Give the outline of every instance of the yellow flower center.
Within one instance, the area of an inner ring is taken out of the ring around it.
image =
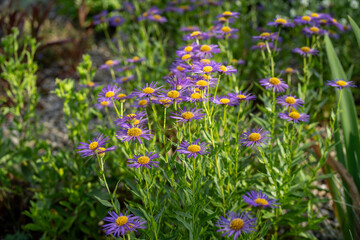
[[[315,33],[319,32],[319,28],[315,27],[311,27],[310,30],[311,32],[315,32]]]
[[[178,66],[175,68],[179,71],[182,71],[186,69],[180,66]]]
[[[268,201],[266,199],[262,198],[257,198],[257,200],[256,198],[254,202],[257,204],[259,204],[263,205],[263,206],[268,204]]]
[[[236,231],[242,229],[244,225],[244,221],[243,220],[239,218],[237,218],[233,219],[230,223],[230,226],[229,226],[231,229]]]
[[[323,19],[322,20],[321,18],[320,23],[325,24],[327,23],[327,20]]]
[[[136,117],[136,114],[129,114],[126,116],[131,118],[132,117]]]
[[[186,60],[192,57],[191,56],[190,54],[186,54],[182,56],[182,60]]]
[[[96,84],[93,82],[89,82],[88,81],[87,86],[92,87]]]
[[[232,59],[231,62],[233,63],[237,63],[239,61],[236,59]]]
[[[293,72],[293,68],[286,68],[285,71],[287,73],[292,73]]]
[[[227,67],[223,65],[219,68],[219,69],[224,72],[227,72]]]
[[[307,16],[303,16],[301,19],[308,22],[311,21],[311,17]]]
[[[261,135],[258,133],[252,133],[248,136],[248,140],[251,141],[256,142],[254,141],[259,141],[261,139]]]
[[[205,66],[204,68],[203,66],[203,71],[206,72],[212,72],[213,68],[210,66]]]
[[[127,96],[126,94],[121,93],[116,96],[119,98],[123,98]]]
[[[259,42],[258,44],[257,42],[257,46],[263,46],[267,45],[263,42]]]
[[[110,98],[114,96],[116,94],[112,91],[108,91],[110,92],[106,92],[105,96],[106,98]]]
[[[138,105],[143,106],[147,104],[147,100],[140,100],[138,103]]]
[[[195,92],[199,92],[202,91],[198,88],[195,88],[194,90]]]
[[[276,18],[275,23],[285,24],[288,22],[284,19],[280,18],[278,19],[277,20]]]
[[[274,77],[273,77],[269,79],[269,83],[273,84],[271,85],[276,85],[280,84],[280,80],[278,78]]]
[[[103,106],[108,106],[109,104],[110,103],[106,101],[102,101],[101,104]]]
[[[128,221],[128,217],[124,216],[121,216],[116,219],[116,223],[118,226],[122,226],[126,224]]]
[[[222,27],[221,31],[226,33],[231,32],[231,28],[226,26],[224,27]]]
[[[246,99],[246,96],[241,94],[236,96],[238,97],[237,98],[241,100]]]
[[[159,15],[155,15],[153,16],[156,20],[160,20],[162,17]]]
[[[208,80],[212,79],[211,78],[211,75],[204,74],[202,75],[203,79]]]
[[[185,119],[188,120],[194,117],[194,114],[191,112],[185,112],[180,115]]]
[[[138,158],[137,163],[141,164],[145,164],[149,163],[150,160],[149,157],[145,156],[142,156]]]
[[[119,18],[115,18],[115,22],[120,22],[121,19]]]
[[[141,60],[140,59],[140,58],[136,56],[131,59],[135,61]]]
[[[226,104],[230,102],[231,101],[227,98],[221,98],[220,101],[221,103]]]
[[[210,60],[208,59],[201,59],[200,62],[203,63],[207,64],[207,66],[210,62]]]
[[[344,80],[340,80],[336,82],[337,85],[342,87],[347,85],[347,82],[343,81]]]
[[[209,52],[211,49],[212,48],[208,45],[202,45],[200,49],[200,51],[205,52]]]
[[[221,22],[226,22],[228,20],[224,17],[221,17],[217,20]]]
[[[174,98],[174,99],[179,97],[180,95],[178,91],[174,90],[170,91],[167,93],[167,95],[169,98]]]
[[[290,118],[295,119],[296,119],[296,120],[300,118],[300,114],[297,112],[294,111],[290,113],[289,116]]]
[[[184,48],[184,51],[186,52],[190,52],[194,49],[193,48],[192,46],[188,46]]]
[[[101,157],[103,157],[105,154],[105,152],[104,152],[106,149],[107,148],[99,147],[97,151],[97,154]]]
[[[203,87],[207,86],[208,85],[207,81],[204,80],[200,80],[196,82],[196,85]]]
[[[150,94],[154,92],[155,90],[154,89],[150,87],[147,87],[143,89],[142,92],[146,94]]]
[[[193,95],[192,93],[190,97],[193,99],[201,99],[201,94],[199,93],[193,93]]]
[[[201,32],[199,31],[195,31],[191,33],[191,36],[197,36],[201,34]]]
[[[128,80],[128,77],[123,77],[119,80],[123,82]]]
[[[127,134],[128,136],[137,137],[141,135],[142,134],[142,130],[138,128],[130,128],[129,130],[128,128]]]
[[[296,102],[295,98],[291,97],[287,97],[285,100],[285,102],[292,105],[293,104]]]
[[[148,15],[148,12],[144,12],[143,15],[145,17],[149,16]]]
[[[106,65],[111,66],[115,63],[114,62],[113,60],[107,60],[105,63]]]
[[[91,142],[89,145],[89,149],[91,150],[95,150],[98,146],[98,142],[94,141],[96,142]]]
[[[309,16],[316,18],[320,17],[319,16],[319,14],[315,13],[313,13]]]
[[[162,102],[160,103],[166,104],[171,102],[171,100],[167,99],[162,99],[158,101]]]
[[[332,22],[334,23],[338,23],[336,19],[334,18],[332,18]]]
[[[269,37],[270,35],[270,33],[266,32],[262,33],[259,35],[262,37]]]
[[[195,153],[200,151],[201,149],[202,148],[198,145],[192,144],[193,145],[189,145],[187,149],[189,151],[192,153]]]
[[[227,16],[231,16],[232,14],[232,12],[230,11],[225,11],[225,13],[224,11],[222,15]]]
[[[310,52],[311,49],[310,48],[305,46],[306,47],[301,47],[301,51],[305,52],[306,53]]]

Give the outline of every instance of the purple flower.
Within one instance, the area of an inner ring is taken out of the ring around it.
[[[304,103],[304,101],[300,99],[297,99],[295,95],[294,96],[290,95],[286,95],[278,97],[277,102],[281,105],[287,107],[291,110],[293,109],[297,109],[298,107],[302,107],[302,106]]]
[[[161,95],[161,97],[167,98],[173,102],[180,102],[184,100],[184,95],[185,91],[183,89],[181,90],[177,90],[173,88],[169,89],[171,90],[165,90]]]
[[[315,49],[309,48],[311,47],[303,46],[305,47],[297,48],[293,49],[292,51],[295,53],[297,53],[304,57],[310,55],[317,55],[319,51]]]
[[[131,76],[125,76],[116,78],[115,82],[119,84],[121,84],[131,80],[134,79],[134,75],[129,75]]]
[[[299,25],[300,25],[311,24],[309,23],[314,22],[314,19],[312,17],[308,16],[297,16],[296,18],[295,16],[294,23],[295,23]]]
[[[92,82],[93,81],[90,81],[85,84],[80,84],[81,87],[86,87],[93,88],[99,86],[100,86],[100,84]]]
[[[164,17],[158,14],[154,14],[156,15],[150,15],[148,18],[148,20],[156,22],[158,22],[162,23],[167,22],[167,19]]]
[[[288,89],[288,85],[283,82],[281,78],[272,77],[270,78],[262,79],[260,82],[260,84],[266,88],[266,89],[273,88],[273,91],[278,92],[284,92],[286,88],[287,89]]]
[[[276,202],[278,200],[276,199],[269,199],[269,198],[266,193],[262,193],[261,191],[252,190],[251,192],[248,192],[244,195],[242,197],[246,203],[255,207],[261,207],[265,208],[270,207],[277,207],[274,205],[276,205],[280,204]]]
[[[244,65],[245,63],[245,61],[241,59],[237,60],[239,59],[232,59],[231,62],[231,64],[240,65]]]
[[[185,32],[190,32],[199,31],[200,29],[199,27],[195,26],[189,26],[185,27],[181,27],[180,30],[180,31]]]
[[[244,146],[249,147],[253,147],[256,149],[257,147],[261,147],[261,144],[265,144],[265,140],[271,137],[265,136],[270,133],[269,131],[261,132],[263,128],[259,128],[257,129],[253,129],[250,131],[248,130],[240,135],[242,139],[238,142]]]
[[[144,229],[146,228],[145,223],[146,225],[146,221],[141,220],[141,218],[132,214],[127,215],[127,211],[125,214],[120,213],[118,216],[113,210],[112,212],[108,212],[110,216],[104,218],[103,220],[110,223],[108,223],[103,225],[103,229],[107,235],[113,234],[114,237],[118,237],[121,235],[125,235],[130,232],[135,231],[136,233],[137,229]]]
[[[171,118],[179,120],[175,122],[181,122],[183,123],[190,122],[193,120],[198,120],[202,119],[205,114],[199,113],[202,111],[194,107],[194,108],[187,110],[185,106],[183,109],[175,113],[170,113],[174,115],[169,117]]]
[[[106,85],[108,86],[104,87],[98,95],[99,96],[98,100],[101,101],[105,99],[112,99],[117,97],[116,95],[120,90],[120,88],[115,85]]]
[[[106,107],[114,107],[113,102],[110,100],[105,98],[101,98],[100,101],[98,98],[98,102],[100,103],[95,104],[95,107],[98,109],[102,109]]]
[[[106,19],[108,12],[109,11],[105,10],[99,13],[99,14],[94,16],[93,19],[93,24],[96,25],[107,22],[107,17]]]
[[[258,42],[257,45],[253,45],[251,48],[251,50],[256,50],[254,49],[262,50],[266,50],[267,47],[265,42]],[[274,44],[270,42],[268,42],[268,45],[270,49],[274,49]],[[277,51],[279,50],[278,48]]]
[[[191,82],[191,78],[186,76],[185,74],[181,73],[177,73],[173,75],[169,77],[167,77],[169,78],[165,81],[171,85],[171,87],[177,90],[180,90],[185,89],[192,85]]]
[[[327,85],[337,88],[341,90],[342,88],[355,87],[357,86],[353,84],[353,81],[349,81],[347,82],[342,79],[334,79],[336,80],[332,80],[328,81],[330,80],[327,81]]]
[[[116,120],[116,124],[120,125],[120,127],[125,128],[129,126],[141,126],[146,124],[147,122],[146,118],[146,113],[144,112],[135,112],[135,113],[122,116],[118,119]]]
[[[203,89],[207,89],[209,86],[209,88],[213,87],[217,84],[218,80],[219,79],[213,78],[212,79],[211,75],[208,75],[204,74],[204,75],[194,77],[192,81],[193,86],[196,88]]]
[[[161,12],[157,7],[154,6],[152,7],[147,11],[143,13],[141,17],[138,18],[139,21],[143,20],[147,20],[151,17],[150,16],[154,15],[158,15],[162,13]]]
[[[304,34],[309,36],[316,35],[323,35],[325,34],[325,30],[319,28],[315,26],[311,26],[313,27],[306,27],[302,30]]]
[[[200,102],[208,100],[206,96],[201,94],[201,93],[194,91],[196,92],[190,92],[188,96],[186,97],[186,101],[191,102]]]
[[[135,68],[135,66],[133,65],[129,66],[124,66],[117,69],[116,71],[119,72],[127,71]]]
[[[196,43],[192,43],[192,44],[182,47],[181,50],[176,51],[177,56],[182,57],[184,55],[188,54],[193,53],[198,49],[198,45]]]
[[[102,65],[98,68],[101,69],[107,69],[114,66],[119,64],[119,61],[117,60],[108,60],[105,62],[106,63]]]
[[[246,101],[247,103],[251,100],[256,100],[256,96],[250,93],[244,92],[239,91],[241,92],[237,93],[230,93],[227,95],[231,98],[235,99],[237,101],[236,105],[240,104],[241,102]]]
[[[231,28],[228,26],[223,26],[221,27],[220,25],[220,28],[218,28],[213,32],[217,34],[217,38],[233,37],[236,35],[232,35],[236,32],[238,32],[238,29]]]
[[[226,96],[217,96],[213,101],[215,104],[222,105],[235,106],[237,103],[238,102],[234,99]]]
[[[133,92],[133,96],[137,96],[139,98],[150,97],[156,95],[157,91],[163,87],[159,86],[161,87],[156,87],[157,83],[158,82],[152,82],[149,84],[148,82],[145,86],[145,88],[141,89],[139,89]]]
[[[166,108],[170,106],[171,105],[173,101],[166,97],[161,97],[153,101],[155,104],[159,104]]]
[[[199,156],[199,155],[203,155],[209,152],[205,152],[205,151],[208,147],[206,143],[202,142],[203,143],[198,143],[201,141],[198,139],[193,142],[188,143],[185,139],[179,146],[179,149],[175,150],[181,154],[188,154],[187,157],[188,158],[193,157],[195,158]]]
[[[133,159],[128,159],[127,163],[132,163],[127,166],[137,168],[142,167],[140,168],[144,167],[150,169],[151,169],[151,166],[156,167],[158,167],[160,162],[158,161],[151,161],[154,159],[159,157],[160,156],[156,153],[151,152],[147,153],[143,154],[145,155],[135,155]]]
[[[138,102],[131,106],[132,107],[140,108],[144,108],[147,107],[150,102],[148,101],[150,100],[144,99],[140,99]]]
[[[202,58],[206,57],[204,56],[212,57],[212,53],[219,53],[221,52],[218,46],[219,45],[207,45],[206,44],[199,46],[199,48],[197,50],[196,56]]]
[[[175,74],[180,73],[184,73],[189,69],[189,65],[179,62],[174,62],[170,67],[170,71]]]
[[[234,19],[230,18],[231,19],[223,17],[219,17],[218,19],[213,22],[215,24],[213,25],[222,26],[227,23],[233,23],[234,21]]]
[[[275,33],[264,32],[262,33],[261,34],[257,36],[253,36],[252,39],[256,40],[269,41],[273,41],[277,39],[279,34]]]
[[[217,18],[222,18],[220,17],[229,18],[239,18],[237,17],[241,14],[237,12],[225,11],[223,13],[217,16]]]
[[[292,74],[297,73],[297,70],[294,69],[290,67],[286,68],[285,70],[281,70],[280,73],[283,74]]]
[[[278,19],[273,19],[275,20],[268,23],[267,24],[268,26],[285,27],[293,27],[295,26],[294,23],[291,22],[283,18],[276,18]]]
[[[231,75],[232,74],[237,72],[237,71],[234,67],[230,66],[221,65],[220,67],[219,65],[218,72],[221,74]]]
[[[150,140],[153,135],[148,133],[149,131],[150,130],[145,130],[140,126],[136,127],[128,126],[127,127],[118,131],[116,137],[123,140],[121,142],[133,140],[138,140],[141,145],[142,143],[141,138],[143,138],[147,140]]]
[[[80,142],[80,145],[76,148],[78,149],[82,149],[82,150],[77,152],[81,154],[82,158],[83,157],[93,156],[98,154],[102,157],[105,152],[112,151],[116,149],[115,145],[109,148],[105,148],[103,147],[107,142],[110,139],[107,137],[103,137],[102,135],[98,135],[98,136],[87,142],[89,143],[84,142]]]
[[[286,111],[284,112],[286,113],[279,113],[279,117],[282,119],[289,121],[293,121],[294,123],[298,123],[300,121],[304,122],[308,122],[309,120],[309,115],[302,113],[298,113],[298,112],[294,110],[290,112]]]
[[[212,61],[208,62],[204,61],[200,61],[200,62],[196,64],[193,68],[193,72],[195,73],[204,74],[208,74],[213,73],[218,71],[219,64],[215,62]]]
[[[234,240],[236,240],[242,233],[243,232],[247,234],[255,231],[256,223],[256,218],[253,218],[250,214],[245,212],[246,211],[241,212],[240,210],[237,212],[233,212],[229,211],[225,216],[226,217],[221,216],[220,219],[216,224],[216,226],[220,228],[217,232],[225,232],[221,235],[230,237],[234,234]]]
[[[205,32],[197,31],[195,31],[191,33],[184,36],[184,40],[189,40],[198,39],[205,40],[209,38],[209,34]]]
[[[146,58],[142,57],[144,58],[140,58],[137,56],[134,57],[130,59],[128,59],[126,60],[130,63],[137,63],[145,61]]]
[[[128,99],[132,97],[132,95],[128,95],[124,93],[119,93],[117,94],[115,99],[119,101],[125,101],[123,100]]]
[[[109,23],[110,26],[115,27],[122,25],[125,21],[125,19],[119,16],[115,16],[111,17],[108,19]]]

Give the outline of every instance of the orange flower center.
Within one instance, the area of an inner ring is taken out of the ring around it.
[[[149,157],[145,156],[142,156],[138,158],[137,163],[141,164],[145,164],[149,163],[150,160]]]
[[[261,135],[258,133],[252,133],[248,136],[248,140],[251,141],[256,142],[254,141],[259,141],[261,139]]]
[[[233,219],[230,223],[230,226],[229,226],[231,229],[236,231],[242,229],[244,225],[244,221],[243,220],[239,218],[237,218]]]

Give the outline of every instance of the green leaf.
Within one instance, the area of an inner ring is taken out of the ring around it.
[[[98,198],[100,197],[94,196],[101,204],[107,207],[112,207],[112,205],[109,201]]]
[[[348,16],[350,24],[356,37],[357,41],[359,45],[360,48],[360,29],[359,27],[353,19],[349,16]]]

